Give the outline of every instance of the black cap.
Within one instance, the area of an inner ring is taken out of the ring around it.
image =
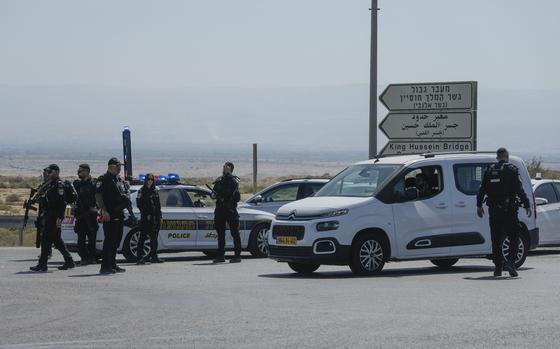
[[[122,164],[119,160],[118,158],[114,157],[113,157],[108,161],[108,165],[122,165]]]
[[[223,165],[229,167],[233,173],[234,168],[234,164],[231,162],[227,162]]]
[[[51,171],[60,171],[60,169],[58,165],[54,164],[50,164],[46,169],[46,170]]]
[[[85,169],[89,171],[90,171],[90,167],[89,164],[85,163],[82,164],[81,165],[80,163],[79,168]]]

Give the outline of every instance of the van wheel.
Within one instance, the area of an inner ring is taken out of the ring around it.
[[[137,261],[137,250],[140,234],[140,228],[137,227],[130,230],[125,239],[123,245],[123,254],[127,262],[133,263]],[[151,250],[151,241],[149,236],[147,236],[144,245],[144,256],[148,256]]]
[[[430,260],[431,263],[440,268],[444,269],[449,268],[457,263],[459,259],[457,258],[453,259],[436,259]]]
[[[288,263],[289,267],[294,271],[301,274],[310,274],[317,270],[320,266],[320,265],[315,264],[311,264],[295,263],[292,262]]]
[[[255,226],[252,230],[250,234],[248,246],[249,251],[253,257],[261,258],[268,257],[268,253],[269,249],[268,244],[268,238],[270,227],[270,223],[260,223]]]
[[[384,242],[380,237],[372,234],[366,234],[359,237],[352,246],[351,262],[350,267],[353,273],[357,275],[374,275],[380,273],[383,268],[385,263],[386,249]]]
[[[520,234],[517,245],[516,260],[515,264],[517,268],[521,267],[524,263],[527,257],[529,245],[524,235]],[[505,260],[508,260],[510,251],[510,245],[509,236],[504,241],[502,247],[502,251]]]

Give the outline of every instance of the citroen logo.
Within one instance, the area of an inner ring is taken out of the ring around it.
[[[292,210],[294,211],[291,211],[288,217],[288,220],[294,220],[296,216],[297,211],[296,210]]]

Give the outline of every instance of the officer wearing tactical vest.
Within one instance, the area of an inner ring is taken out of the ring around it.
[[[141,227],[137,250],[137,264],[145,264],[146,262],[157,263],[163,263],[163,260],[159,258],[157,254],[158,242],[158,235],[161,223],[161,219],[162,215],[159,195],[155,183],[154,174],[148,173],[145,178],[144,185],[139,189],[136,200],[137,206],[141,213],[140,226]],[[144,244],[147,235],[150,239],[150,253],[148,256],[144,256]]]
[[[237,211],[237,204],[240,200],[239,185],[240,179],[232,174],[234,167],[232,162],[226,162],[223,167],[223,175],[214,182],[213,195],[216,200],[215,217],[215,226],[218,236],[218,255],[213,263],[221,263],[225,262],[225,239],[226,223],[228,224],[234,243],[234,248],[235,254],[234,258],[230,260],[230,263],[237,263],[241,262],[241,245],[239,229],[239,215]]]
[[[116,265],[116,254],[122,238],[124,225],[124,209],[128,209],[132,219],[136,220],[132,213],[129,191],[129,186],[119,175],[122,164],[115,156],[108,161],[108,169],[106,173],[98,178],[96,185],[96,202],[101,211],[105,238],[103,244],[103,255],[100,273],[104,275],[125,272],[125,269]]]
[[[78,197],[76,204],[76,219],[74,229],[78,236],[78,248],[81,259],[80,265],[97,264],[96,251],[96,239],[98,227],[97,218],[97,210],[95,196],[96,188],[95,183],[90,174],[90,166],[87,164],[80,164],[77,172],[79,179],[74,181],[73,185],[77,193]]]
[[[55,164],[51,164],[45,169],[48,175],[48,180],[45,188],[37,199],[43,211],[44,217],[43,221],[44,225],[44,229],[41,238],[41,254],[39,260],[38,265],[30,268],[31,271],[39,272],[43,272],[47,271],[47,263],[52,243],[58,249],[64,258],[65,263],[57,269],[65,270],[75,267],[74,262],[61,237],[61,225],[65,215],[66,204],[72,200],[68,198],[67,189],[65,183],[59,178],[60,168]]]
[[[493,261],[495,265],[494,276],[502,276],[502,269],[506,269],[513,278],[518,275],[515,264],[517,256],[517,242],[519,238],[519,228],[518,213],[519,201],[523,205],[528,216],[532,216],[529,201],[525,192],[524,192],[517,167],[509,163],[509,152],[504,148],[497,149],[497,163],[489,167],[485,173],[477,197],[477,215],[482,218],[484,214],[484,210],[482,206],[483,202],[486,196],[486,202],[489,209],[489,219],[491,232]],[[508,261],[504,261],[504,256],[502,250],[503,240],[509,236],[510,248]]]

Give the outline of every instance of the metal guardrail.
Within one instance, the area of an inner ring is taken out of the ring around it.
[[[21,228],[21,227],[23,223],[23,216],[19,216],[13,215],[15,216],[0,216],[0,228]],[[35,221],[35,217],[30,215],[27,226],[32,228]]]

